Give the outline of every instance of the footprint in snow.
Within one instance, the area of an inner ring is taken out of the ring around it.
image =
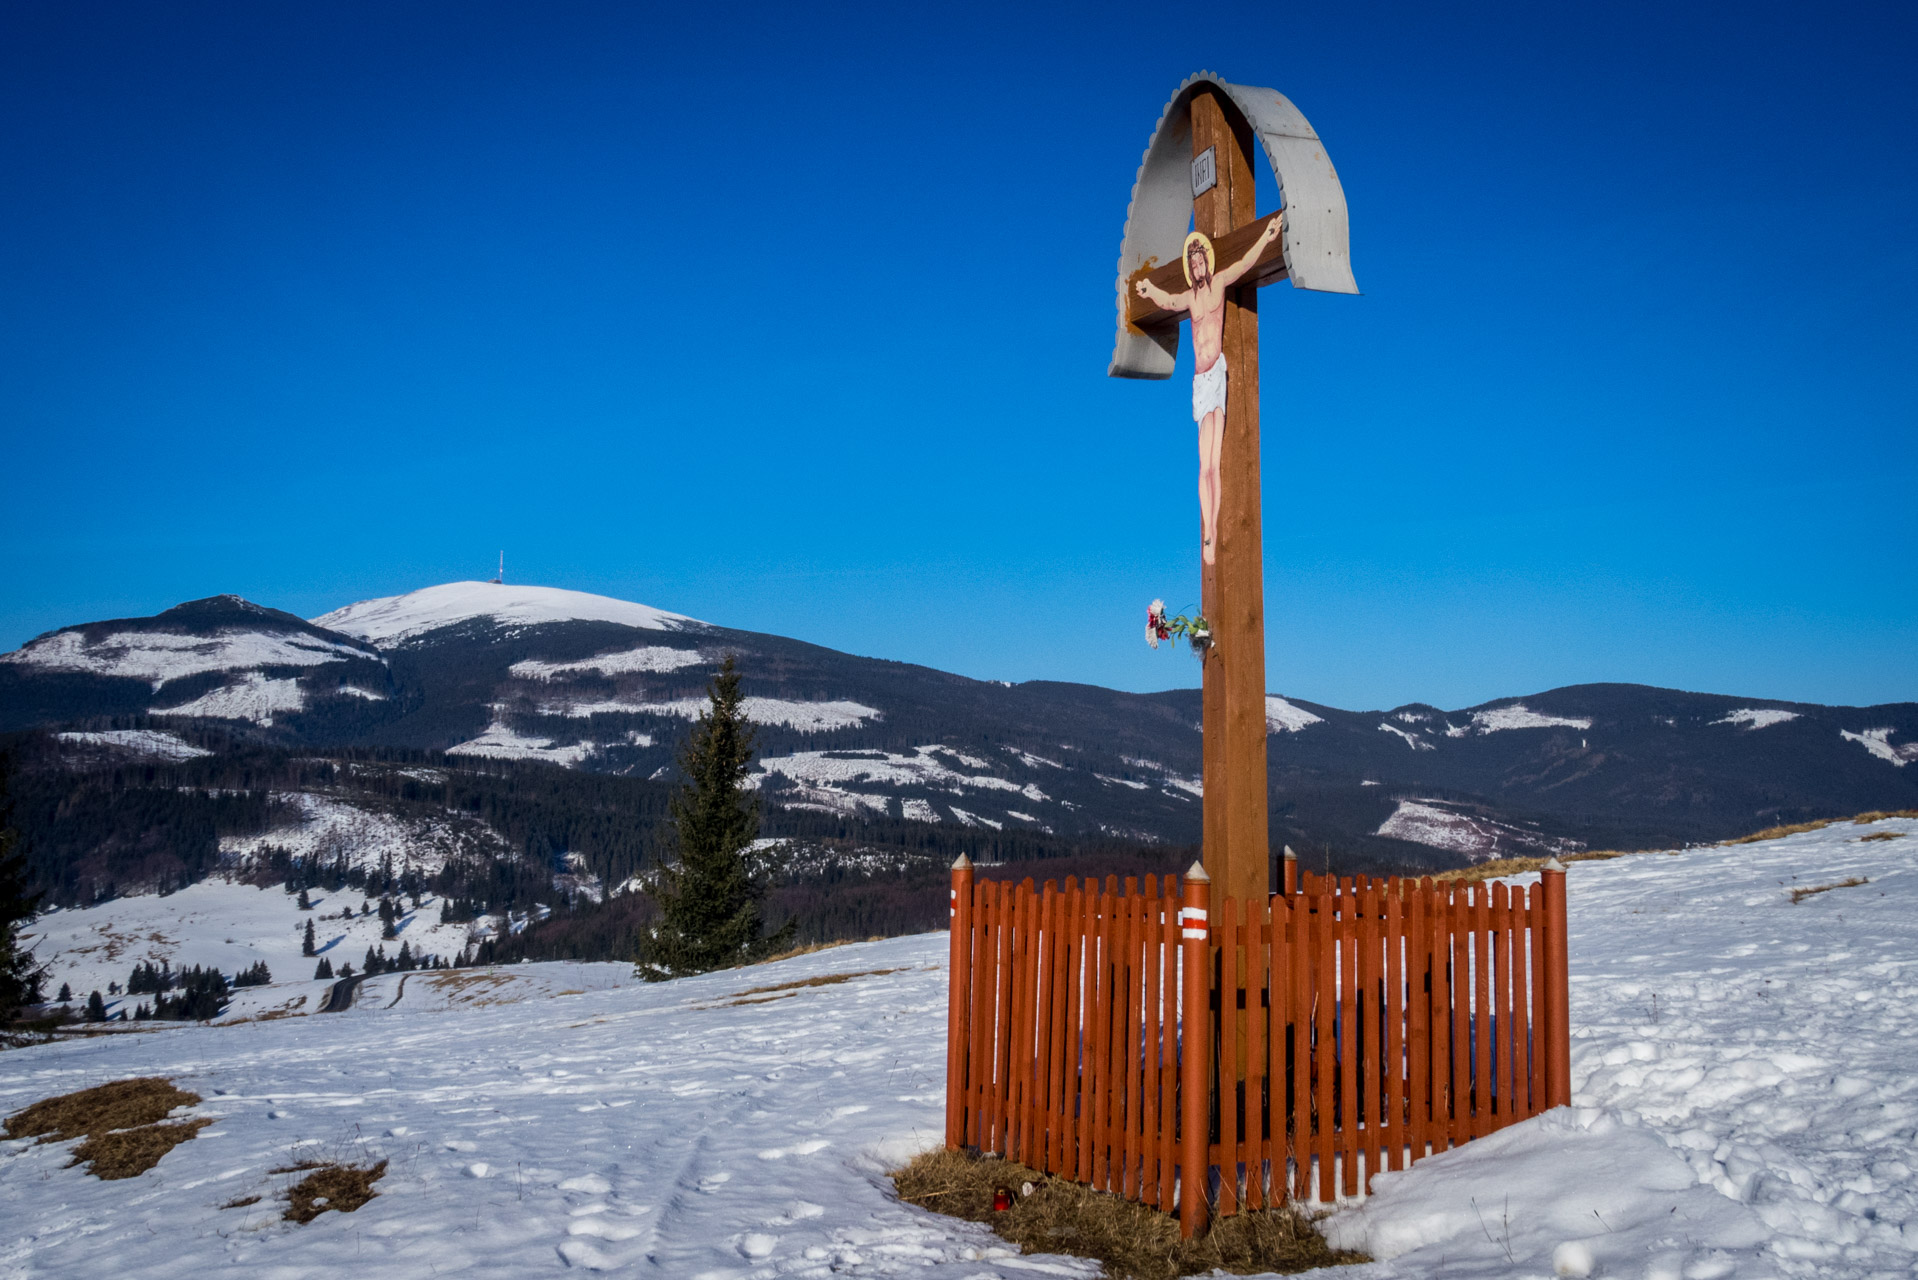
[[[757,1153],[761,1160],[778,1160],[790,1155],[795,1156],[811,1155],[832,1145],[830,1141],[825,1139],[813,1139],[787,1147],[766,1149]]]
[[[557,1250],[562,1259],[569,1265],[597,1271],[609,1271],[621,1268],[628,1264],[629,1258],[624,1255],[605,1252],[577,1238],[570,1238],[557,1245]]]
[[[595,1215],[578,1218],[568,1225],[567,1232],[570,1237],[591,1236],[614,1242],[629,1240],[646,1232],[650,1229],[646,1224],[627,1222],[623,1223],[603,1216]]]
[[[606,1179],[594,1173],[568,1178],[558,1183],[558,1190],[580,1192],[598,1195],[610,1192],[612,1184]]]
[[[779,1237],[766,1233],[754,1232],[743,1235],[738,1241],[737,1248],[742,1255],[750,1259],[759,1259],[769,1256],[777,1246]]]
[[[731,1174],[727,1172],[721,1172],[701,1178],[697,1184],[697,1189],[703,1193],[710,1194],[716,1193],[726,1182],[730,1181]]]
[[[822,1216],[824,1212],[823,1206],[802,1200],[797,1200],[788,1204],[780,1216],[766,1220],[764,1225],[773,1226],[790,1226],[802,1221]]]

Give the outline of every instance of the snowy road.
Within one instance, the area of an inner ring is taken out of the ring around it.
[[[1094,1273],[1077,1260],[1013,1256],[985,1232],[891,1201],[882,1170],[941,1133],[945,937],[935,935],[848,947],[770,966],[654,987],[624,984],[622,966],[525,965],[458,1001],[415,974],[397,1006],[367,998],[351,1013],[105,1037],[0,1054],[0,1111],[125,1075],[169,1075],[206,1098],[196,1112],[218,1120],[139,1179],[103,1183],[67,1167],[65,1148],[0,1142],[0,1277],[216,1277],[527,1275],[582,1269],[677,1277],[914,1276],[937,1280]],[[1576,1104],[1381,1182],[1380,1195],[1337,1219],[1337,1230],[1393,1259],[1343,1272],[1346,1277],[1544,1276],[1589,1258],[1596,1276],[1911,1276],[1918,1229],[1911,1165],[1918,1126],[1918,822],[1894,820],[1749,845],[1575,865],[1570,873]],[[268,1170],[313,1156],[391,1161],[378,1198],[351,1216],[328,1212],[304,1227],[279,1223],[272,1196],[290,1180]],[[876,969],[896,969],[749,1005],[725,1002],[745,988]],[[1858,876],[1870,881],[1791,902],[1788,890]]]

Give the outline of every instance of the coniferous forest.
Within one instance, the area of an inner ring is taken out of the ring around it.
[[[294,752],[235,743],[213,755],[177,763],[117,763],[109,767],[74,769],[44,734],[25,733],[0,744],[13,761],[14,822],[31,876],[54,906],[88,905],[128,893],[172,892],[217,873],[257,884],[360,894],[386,914],[403,897],[433,896],[444,922],[508,913],[534,917],[526,928],[483,944],[469,959],[480,964],[530,959],[629,960],[656,911],[647,893],[605,891],[644,883],[668,844],[667,815],[675,782],[574,771],[539,762],[478,760],[396,748]],[[1172,873],[1190,861],[1192,850],[901,820],[875,814],[851,816],[768,806],[760,835],[782,843],[763,853],[766,927],[791,926],[798,945],[939,929],[946,921],[947,867],[963,852],[991,874]],[[371,813],[423,820],[458,815],[483,835],[432,870],[354,860],[344,851],[302,855],[268,841],[244,860],[222,857],[222,837],[257,838],[297,821],[301,794],[324,794]],[[165,995],[149,1016],[180,1016],[211,997],[172,991],[180,975],[134,973],[128,993]],[[373,971],[397,967],[398,957],[374,957]],[[572,887],[580,877],[598,881],[597,894]]]

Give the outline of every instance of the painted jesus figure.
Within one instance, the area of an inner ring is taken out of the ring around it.
[[[1194,349],[1193,416],[1198,428],[1200,467],[1198,484],[1202,522],[1202,557],[1208,566],[1216,561],[1217,526],[1222,486],[1220,468],[1225,420],[1228,368],[1222,351],[1226,293],[1249,271],[1272,241],[1282,233],[1283,214],[1269,221],[1257,241],[1232,265],[1219,270],[1214,260],[1214,248],[1208,236],[1196,231],[1187,236],[1184,249],[1184,269],[1189,288],[1179,294],[1169,294],[1142,278],[1135,285],[1137,293],[1165,311],[1190,313]]]

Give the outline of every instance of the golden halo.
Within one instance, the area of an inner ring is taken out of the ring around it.
[[[1188,286],[1193,285],[1190,266],[1190,254],[1195,243],[1202,247],[1209,269],[1216,273],[1216,258],[1212,242],[1203,232],[1193,231],[1186,237],[1182,251],[1181,259]]]

